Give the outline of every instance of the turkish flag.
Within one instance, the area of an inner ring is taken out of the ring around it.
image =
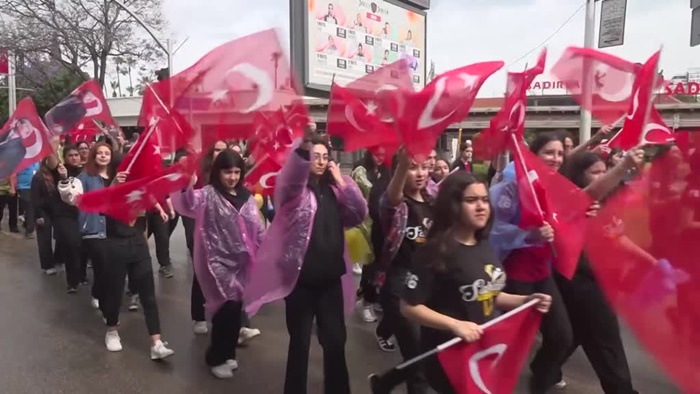
[[[8,50],[3,48],[0,48],[0,74],[9,74],[9,59]]]
[[[660,51],[658,51],[646,62],[638,72],[635,80],[633,98],[622,130],[607,144],[611,147],[619,147],[625,150],[629,150],[641,144],[666,144],[675,141],[673,133],[664,122],[652,101],[654,86],[658,77],[657,72]]]
[[[400,60],[391,64],[377,69],[372,73],[355,80],[343,87],[335,83],[332,84],[328,112],[328,133],[342,138],[346,151],[354,151],[368,147],[398,144],[399,139],[395,129],[395,119],[400,119],[406,109],[405,96],[413,91],[411,72],[406,60]]]
[[[280,164],[269,156],[266,155],[257,160],[253,168],[246,173],[244,184],[251,192],[265,196],[269,196],[273,195],[276,182],[276,178],[282,168],[282,164]]]
[[[150,177],[154,173],[156,173],[163,168],[163,160],[156,136],[155,129],[158,124],[154,124],[144,133],[140,135],[138,140],[131,148],[118,167],[118,172],[129,170],[129,179],[133,180]]]
[[[451,124],[464,120],[468,115],[480,88],[487,79],[505,64],[501,61],[494,61],[474,64],[449,71],[438,76],[421,91],[408,94],[404,99],[406,103],[406,109],[398,119],[398,130],[404,145],[410,154],[420,160],[425,159],[434,147],[438,138]]]
[[[103,132],[94,121],[90,119],[84,119],[70,132],[71,142],[74,144],[81,141],[94,141],[98,135],[99,135]]]
[[[5,124],[0,131],[0,179],[6,178],[19,172],[34,163],[38,162],[53,152],[48,130],[37,113],[35,105],[31,97],[26,97],[19,102],[15,111]]]
[[[295,89],[295,78],[287,61],[275,30],[267,30],[240,38],[215,48],[204,56],[191,67],[170,78],[168,89],[158,89],[159,96],[167,103],[166,98],[171,91],[174,110],[178,111],[188,122],[202,129],[202,140],[212,140],[203,134],[216,134],[216,139],[246,139],[254,133],[255,112],[262,111],[270,113],[302,102]]]
[[[483,335],[479,341],[474,343],[460,343],[439,352],[438,357],[445,373],[457,394],[483,393],[500,394],[510,394],[514,392],[522,367],[528,356],[541,322],[542,314],[531,306],[511,315],[499,322],[485,329]]]
[[[515,134],[516,140],[520,141],[524,139],[524,130],[527,101],[527,91],[534,79],[544,72],[547,52],[543,49],[535,66],[523,72],[508,72],[507,89],[503,107],[490,122],[490,127],[478,134],[473,143],[475,159],[492,160],[510,145],[511,133]]]
[[[132,223],[142,211],[151,209],[158,202],[163,200],[171,193],[186,188],[189,184],[196,167],[196,160],[189,157],[183,161],[165,169],[158,171],[150,176],[134,180],[130,179],[124,184],[108,187],[80,195],[76,204],[81,211],[106,215],[126,223]]]
[[[270,113],[262,112],[255,113],[254,130],[252,137],[248,141],[247,149],[251,157],[256,160],[267,156],[280,165],[283,164],[291,150],[294,140],[303,137],[305,128],[309,122],[308,114],[305,106],[300,103],[291,105],[288,110],[282,109]]]
[[[700,384],[700,376],[697,372],[700,359],[700,268],[697,257],[700,253],[697,225],[700,211],[700,181],[697,158],[683,158],[680,154],[669,152],[653,161],[651,170],[643,173],[641,178],[625,187],[626,193],[618,193],[608,200],[595,218],[590,219],[586,239],[586,250],[597,279],[611,304],[634,333],[635,338],[640,342],[678,387],[680,392],[696,392]],[[692,172],[685,178],[683,169],[691,167]],[[679,219],[686,216],[689,222]]]
[[[551,256],[551,249],[549,245],[540,247],[544,251],[549,252],[547,257],[554,258],[554,266],[564,277],[571,279],[578,265],[578,261],[584,245],[584,238],[583,233],[580,229],[585,228],[586,209],[594,202],[587,194],[563,176],[542,161],[523,144],[519,143],[518,151],[513,148],[516,174],[521,213],[519,227],[529,229],[540,227],[545,220],[556,230],[553,245],[557,256]],[[515,250],[508,255],[508,260],[527,256]]]
[[[153,83],[147,86],[144,92],[140,113],[138,121],[138,125],[142,127],[146,130],[152,125],[157,123],[155,133],[157,144],[160,148],[161,154],[166,155],[173,154],[178,150],[190,144],[195,136],[195,132],[183,115],[176,111],[173,111],[169,102],[171,84],[172,80],[168,79],[160,82]]]
[[[97,120],[110,125],[117,125],[113,119],[105,98],[97,82],[93,80],[89,80],[78,87],[71,94],[56,105],[47,112],[44,118],[49,129],[53,134],[57,134],[73,131],[82,121]]]

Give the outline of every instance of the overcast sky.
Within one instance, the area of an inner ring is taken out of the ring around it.
[[[479,61],[502,60],[513,70],[522,70],[527,62],[534,63],[540,50],[535,51],[521,60],[515,62],[548,37],[583,4],[585,0],[432,0],[432,9],[428,11],[428,38],[427,57],[436,63],[437,71],[441,72]],[[175,37],[180,40],[189,36],[189,40],[174,57],[175,71],[181,70],[192,64],[207,52],[218,45],[241,36],[272,27],[281,28],[287,47],[289,39],[289,0],[209,0],[202,2],[187,0],[165,0],[165,14]],[[628,0],[625,46],[606,50],[629,60],[643,62],[663,44],[661,66],[667,79],[692,67],[700,67],[700,47],[690,49],[689,42],[691,12],[688,0]],[[563,29],[548,42],[548,68],[555,62],[566,46],[583,44],[585,8],[584,6]],[[481,90],[480,96],[485,97],[502,95],[505,87],[505,73],[501,72],[492,77]]]

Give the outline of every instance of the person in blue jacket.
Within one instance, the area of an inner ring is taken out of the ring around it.
[[[20,214],[24,214],[24,222],[23,226],[25,231],[25,236],[28,240],[34,237],[35,225],[35,220],[34,209],[31,200],[31,187],[32,179],[40,167],[38,162],[32,164],[17,174],[17,190],[19,198],[19,206]]]

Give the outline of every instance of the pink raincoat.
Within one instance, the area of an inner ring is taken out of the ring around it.
[[[307,186],[309,176],[310,162],[301,157],[297,152],[292,151],[276,179],[274,202],[277,213],[262,241],[244,298],[244,304],[249,315],[253,315],[264,305],[284,298],[290,294],[295,287],[302,265],[312,230],[312,226],[317,207],[316,198]],[[346,186],[342,188],[334,187],[344,228],[348,229],[360,225],[368,213],[367,205],[359,188],[350,177],[344,176]],[[345,306],[345,311],[349,313],[353,310],[355,299],[355,289],[350,262],[346,251],[345,255],[346,273],[342,278]]]
[[[177,212],[181,214],[195,219],[193,264],[196,276],[206,301],[205,305],[206,317],[210,320],[219,308],[228,300],[242,301],[250,268],[254,263],[255,257],[264,229],[253,195],[238,211],[212,186],[208,185],[199,190],[188,189],[180,193],[171,193],[171,199]]]

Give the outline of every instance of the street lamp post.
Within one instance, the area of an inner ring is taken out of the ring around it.
[[[584,65],[584,72],[582,84],[583,94],[583,101],[580,111],[581,116],[579,134],[579,143],[583,143],[591,138],[591,129],[592,119],[591,112],[584,108],[591,108],[592,98],[592,89],[593,71],[590,66],[590,62],[586,61],[587,64]],[[595,45],[595,14],[596,8],[595,4],[596,0],[587,0],[586,8],[585,25],[584,47],[592,49]]]

